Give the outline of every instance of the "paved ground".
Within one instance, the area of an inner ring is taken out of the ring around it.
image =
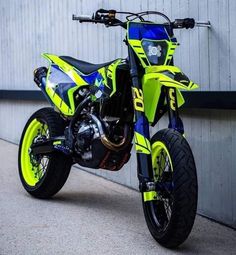
[[[0,140],[0,255],[20,254],[24,255],[45,254],[94,254],[98,255],[107,254],[133,254],[137,255],[152,254],[158,255],[167,254],[236,254],[236,231],[212,222],[201,217],[197,217],[191,236],[180,248],[174,251],[170,251],[159,246],[151,237],[146,226],[141,208],[140,193],[74,168],[64,188],[52,200],[38,200],[31,197],[22,189],[17,171],[17,146]]]

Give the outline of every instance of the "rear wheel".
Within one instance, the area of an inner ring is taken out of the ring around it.
[[[36,156],[31,153],[31,145],[40,141],[45,141],[51,137],[63,135],[65,126],[63,119],[51,108],[43,108],[33,114],[28,121],[23,131],[19,146],[18,163],[19,173],[21,181],[25,190],[33,196],[40,198],[49,198],[58,192],[63,186],[66,181],[70,171],[72,162],[70,158],[59,152],[52,153],[52,154]]]
[[[145,218],[150,232],[157,242],[168,248],[175,248],[184,242],[190,233],[194,222],[197,206],[197,180],[196,169],[193,156],[189,145],[184,137],[179,133],[171,129],[166,129],[158,132],[151,138],[152,148],[152,159],[154,180],[159,188],[158,192],[153,194],[143,193],[143,206]]]

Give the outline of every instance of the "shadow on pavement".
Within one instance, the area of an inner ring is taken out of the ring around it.
[[[86,207],[100,212],[103,218],[110,215],[132,221],[132,224],[142,224],[142,227],[137,229],[137,232],[144,235],[144,238],[148,238],[153,240],[153,244],[158,245],[148,232],[145,222],[142,210],[142,204],[141,199],[138,193],[133,197],[125,195],[121,193],[111,193],[113,194],[91,192],[79,191],[77,192],[62,192],[53,198],[54,199],[46,200],[51,203],[63,204],[64,205],[66,204],[78,207]],[[174,250],[166,250],[168,254],[235,254],[229,251],[235,251],[236,245],[235,243],[236,239],[236,231],[226,228],[228,232],[221,235],[220,229],[225,229],[225,227],[215,223],[213,223],[206,219],[200,216],[197,216],[192,232],[186,242],[178,248]],[[227,234],[229,238],[225,238]]]

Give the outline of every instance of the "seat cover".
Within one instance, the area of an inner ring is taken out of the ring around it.
[[[89,74],[96,71],[100,68],[107,66],[114,62],[114,60],[112,61],[100,64],[94,64],[83,61],[67,56],[60,56],[60,58],[69,64],[73,66],[84,74]]]

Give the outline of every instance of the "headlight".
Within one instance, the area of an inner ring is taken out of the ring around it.
[[[156,41],[142,40],[142,46],[147,57],[150,63],[156,65],[163,65],[165,62],[166,57],[167,53],[168,45],[165,41]]]

